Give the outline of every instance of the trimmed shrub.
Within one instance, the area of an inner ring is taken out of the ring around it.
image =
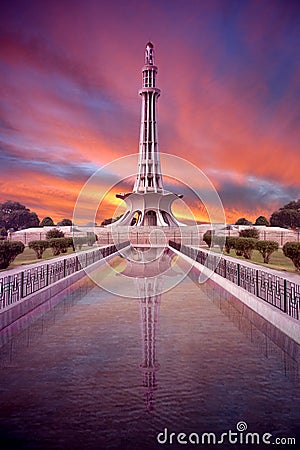
[[[239,256],[243,256],[247,259],[251,259],[252,253],[252,252],[256,247],[257,241],[259,240],[252,238],[250,238],[240,237],[236,239],[235,246],[236,254]]]
[[[300,243],[296,242],[288,242],[284,244],[283,248],[283,252],[285,256],[292,260],[293,263],[296,269],[296,270],[300,270]]]
[[[67,252],[68,244],[67,239],[63,238],[54,238],[49,240],[49,247],[53,249],[52,250],[54,256],[58,256],[61,253],[65,253]]]
[[[270,258],[271,254],[278,250],[279,246],[278,242],[270,240],[259,240],[256,244],[256,249],[260,252],[263,257],[264,263],[269,263]]]
[[[33,240],[35,241],[31,241],[28,243],[28,247],[34,250],[38,259],[42,259],[43,254],[45,250],[49,247],[49,241],[45,240]]]
[[[227,236],[225,242],[225,251],[229,254],[231,249],[236,247],[235,246],[236,240],[239,238],[237,237],[231,236]]]
[[[253,228],[248,228],[250,229],[245,229],[240,231],[239,234],[240,237],[249,238],[259,239],[259,231],[257,229]]]
[[[62,238],[64,237],[64,233],[56,228],[49,230],[46,234],[46,238],[47,240],[57,238]]]
[[[15,258],[24,251],[25,247],[25,245],[20,241],[12,241],[3,240],[5,241],[0,241],[0,269],[6,269]]]

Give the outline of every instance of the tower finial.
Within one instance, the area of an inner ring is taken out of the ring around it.
[[[154,63],[154,47],[152,42],[150,41],[149,41],[146,46],[145,53],[145,65],[153,65]]]

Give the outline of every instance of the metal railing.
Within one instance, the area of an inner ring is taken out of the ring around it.
[[[49,260],[47,263],[22,270],[20,272],[10,275],[5,275],[5,272],[0,275],[0,311],[6,307],[21,300],[38,291],[64,278],[81,270],[129,245],[129,241],[118,244],[83,252],[54,261]]]
[[[300,314],[300,285],[282,277],[270,273],[259,268],[244,266],[243,264],[223,258],[218,262],[220,255],[209,254],[201,250],[177,243],[173,241],[169,241],[169,245],[180,252],[212,270],[219,275],[234,283],[254,295],[279,309],[295,319],[299,320]]]

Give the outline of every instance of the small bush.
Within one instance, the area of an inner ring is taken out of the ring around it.
[[[25,245],[20,241],[10,241],[4,240],[6,241],[0,241],[0,269],[6,269],[15,258],[24,251],[25,247]]]
[[[259,239],[259,231],[257,229],[253,228],[248,228],[250,229],[245,229],[240,231],[239,234],[240,237],[249,238]]]
[[[279,245],[276,241],[268,240],[261,240],[256,243],[256,249],[260,252],[263,257],[264,263],[267,263],[268,265],[270,258],[271,254],[278,250],[279,246]]]
[[[49,230],[46,234],[46,239],[48,240],[56,238],[62,238],[64,237],[64,233],[56,228]]]
[[[42,259],[43,254],[45,250],[49,247],[49,241],[45,240],[34,240],[36,241],[31,241],[28,243],[28,247],[34,250],[38,259]]]
[[[296,242],[288,242],[284,244],[283,248],[283,252],[285,256],[292,260],[293,263],[296,269],[296,270],[300,270],[300,243]]]
[[[258,239],[251,238],[239,237],[238,239],[237,237],[235,244],[235,248],[237,256],[243,256],[247,259],[251,259],[252,253],[252,251],[256,248],[257,240]]]

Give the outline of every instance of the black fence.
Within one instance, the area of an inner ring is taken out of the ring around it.
[[[0,310],[12,304],[17,302],[30,295],[68,276],[81,270],[129,245],[129,242],[124,242],[117,245],[113,245],[76,254],[65,258],[39,265],[35,267],[25,269],[15,274],[3,276],[0,280]]]
[[[170,246],[210,269],[219,275],[236,284],[244,289],[291,316],[292,317],[299,320],[300,289],[300,285],[281,277],[258,268],[247,267],[237,262],[228,260],[224,258],[220,259],[220,255],[209,254],[201,250],[177,243],[173,241],[169,241]]]

